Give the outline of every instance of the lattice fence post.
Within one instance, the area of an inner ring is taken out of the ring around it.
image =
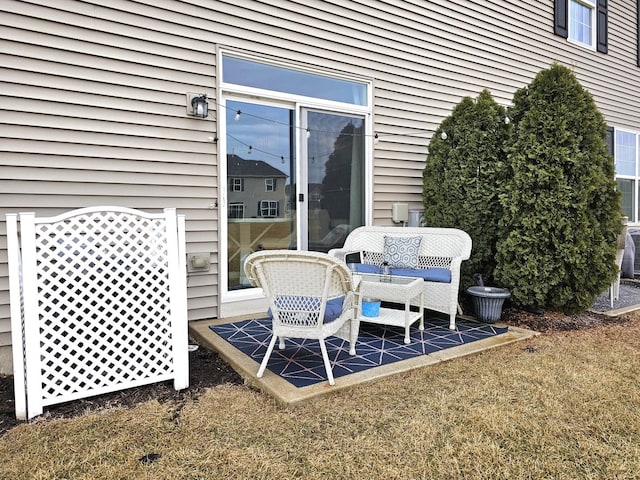
[[[24,365],[24,379],[27,419],[42,414],[43,408],[41,397],[42,386],[40,364],[40,352],[38,318],[38,293],[37,270],[36,243],[34,223],[35,219],[35,213],[21,213],[19,217],[21,250],[22,305],[24,322],[22,326]]]
[[[8,264],[9,274],[9,283],[11,326],[13,365],[15,408],[17,418],[23,420],[27,418],[25,365],[24,348],[24,314],[22,268],[20,245],[18,234],[18,214],[6,214]]]
[[[175,235],[167,235],[168,251],[176,253],[169,255],[169,263],[171,284],[170,288],[175,294],[170,295],[170,309],[172,316],[171,327],[175,346],[188,346],[188,330],[185,326],[187,322],[188,309],[187,304],[185,230],[185,217],[176,215],[176,209],[170,208],[164,210],[167,232],[175,232]],[[174,368],[174,389],[179,390],[189,387],[188,348],[175,348],[173,362]]]

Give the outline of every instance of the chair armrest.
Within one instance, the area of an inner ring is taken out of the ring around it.
[[[329,249],[328,254],[337,258],[343,261],[345,261],[347,255],[353,253],[360,253],[357,251],[352,251],[348,249],[340,248],[336,248],[338,249]]]
[[[346,310],[350,308],[358,308],[359,298],[360,295],[358,291],[354,290],[353,290],[348,292],[345,296],[345,300],[343,303],[344,310]]]

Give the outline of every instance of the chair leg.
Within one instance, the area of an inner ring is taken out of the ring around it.
[[[359,333],[359,322],[356,318],[356,320],[350,320],[350,334],[349,353],[352,357],[356,355],[356,346],[357,340]]]
[[[324,339],[320,338],[319,341],[323,359],[325,368],[327,375],[329,384],[334,386],[335,382],[334,379],[325,344]]]
[[[619,273],[617,279],[610,285],[609,292],[610,304],[612,310],[614,306],[614,300],[619,300],[619,294],[621,277],[621,273]]]
[[[268,361],[275,345],[277,339],[277,335],[272,335],[272,337],[267,349],[267,351],[260,365],[257,375],[258,378],[261,378],[263,375],[268,363]]]
[[[611,284],[609,290],[610,308],[613,309],[614,299],[614,288],[613,284]]]
[[[450,314],[450,320],[449,329],[452,330],[456,330],[456,316],[455,312],[452,314]]]

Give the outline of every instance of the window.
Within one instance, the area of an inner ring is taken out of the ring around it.
[[[639,168],[640,160],[639,150],[640,134],[633,132],[616,129],[615,134],[615,147],[614,152],[616,172],[616,179],[619,191],[622,193],[622,206],[623,214],[628,217],[630,223],[636,223],[640,220],[638,217],[638,210],[637,195],[640,178],[640,172]]]
[[[278,217],[279,203],[280,202],[272,200],[261,200],[258,205],[258,215],[261,217]]]
[[[367,105],[368,101],[367,94],[368,88],[367,84],[346,79],[325,76],[315,73],[306,72],[260,62],[225,55],[222,60],[223,72],[223,82],[260,89],[267,89],[292,94],[363,106]]]
[[[231,218],[244,218],[245,207],[244,203],[240,202],[236,202],[234,203],[230,203],[228,207],[228,217]]]
[[[244,179],[242,178],[230,178],[229,181],[229,190],[233,192],[243,192],[244,190]]]
[[[569,39],[591,47],[595,46],[595,31],[594,27],[595,21],[595,1],[583,0],[570,0],[569,25]]]
[[[575,44],[582,45],[602,53],[608,53],[608,0],[554,0],[554,34],[566,38]]]
[[[275,192],[276,190],[276,179],[274,178],[269,178],[265,179],[265,191],[268,192]]]

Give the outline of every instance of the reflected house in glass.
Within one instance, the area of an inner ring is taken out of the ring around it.
[[[290,241],[290,219],[287,213],[287,197],[289,189],[285,185],[287,178],[285,173],[262,160],[248,160],[231,153],[227,158],[228,182],[227,188],[228,204],[228,243],[229,285],[230,289],[249,287],[242,277],[242,265],[244,257],[256,250],[280,248],[288,248]]]
[[[229,218],[271,218],[284,217],[287,201],[285,184],[287,177],[285,173],[262,160],[248,160],[231,153],[227,158],[228,180],[228,210]]]

